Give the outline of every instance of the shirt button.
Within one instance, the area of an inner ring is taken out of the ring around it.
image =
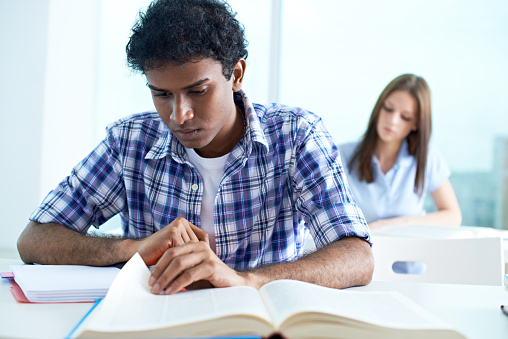
[[[197,184],[193,184],[191,187],[193,191],[197,191],[199,187]]]

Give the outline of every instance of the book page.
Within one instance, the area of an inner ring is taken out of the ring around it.
[[[87,323],[87,330],[103,332],[125,331],[141,331],[178,325],[194,323],[234,315],[248,315],[263,319],[270,324],[270,317],[256,289],[248,287],[215,288],[180,292],[174,295],[155,295],[150,292],[148,282],[150,273],[140,256],[136,254],[122,269],[113,283],[100,308],[93,314],[93,318]]]
[[[279,280],[267,284],[261,288],[260,293],[274,318],[274,324],[278,329],[286,319],[295,314],[313,312],[330,314],[384,327],[404,329],[451,329],[448,325],[399,293],[395,292],[351,291],[334,289],[292,280]]]

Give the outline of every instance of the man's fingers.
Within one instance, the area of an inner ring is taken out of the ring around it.
[[[172,243],[171,247],[175,247],[180,246],[186,243],[186,242],[182,237],[178,236],[174,236],[171,242]]]
[[[195,242],[199,241],[197,236],[191,227],[193,225],[188,225],[190,226],[186,229],[188,237],[189,237],[190,241],[194,241]]]
[[[201,252],[183,255],[173,259],[166,269],[153,284],[152,288],[152,292],[156,294],[165,289],[167,294],[171,294],[176,292],[195,281],[201,280],[205,277],[204,272],[196,269],[198,267],[202,264],[206,256]],[[185,276],[183,278],[177,279],[182,276]]]
[[[190,241],[191,239],[189,236],[189,232],[187,230],[188,228],[186,226],[182,225],[181,228],[182,228],[179,233],[182,238],[184,243],[186,243]]]
[[[203,239],[200,239],[200,240],[205,242],[208,246],[210,246],[209,237],[209,235],[205,232]]]
[[[202,261],[197,265],[184,271],[171,282],[165,289],[165,294],[173,294],[179,291],[183,288],[195,282],[200,281],[209,276],[213,273],[212,265],[205,261]],[[210,286],[214,286],[210,284]]]
[[[152,287],[152,292],[156,294],[167,287],[175,278],[183,272],[197,265],[208,257],[209,255],[205,249],[205,252],[199,243],[188,243],[188,244],[167,250],[159,260],[156,266],[152,270],[152,274],[149,283]]]
[[[151,285],[161,276],[170,264],[175,257],[174,253],[178,248],[179,255],[185,255],[191,252],[187,251],[181,251],[187,249],[182,243],[182,246],[172,248],[167,250],[161,257],[158,261],[156,265],[151,269],[151,273],[150,284]]]
[[[191,224],[190,224],[193,232],[197,238],[197,240],[206,242],[209,246],[209,237],[207,233],[201,229]]]

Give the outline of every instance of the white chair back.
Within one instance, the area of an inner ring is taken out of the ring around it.
[[[373,252],[375,263],[373,280],[384,281],[400,281],[460,284],[492,285],[503,286],[504,267],[502,238],[498,237],[492,238],[436,239],[409,238],[386,236],[373,236]],[[425,271],[421,274],[405,274],[395,273],[392,268],[393,263],[401,261],[406,262],[424,262]]]

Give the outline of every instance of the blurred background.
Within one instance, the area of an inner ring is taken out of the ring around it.
[[[431,140],[444,156],[452,172],[451,179],[463,213],[463,225],[492,227],[508,229],[508,0],[362,0],[356,1],[330,0],[229,0],[243,25],[250,44],[244,88],[251,101],[260,103],[279,102],[308,109],[321,115],[337,143],[353,141],[361,137],[378,96],[390,80],[403,73],[415,73],[426,78],[432,91],[433,125]],[[149,0],[0,0],[0,118],[0,257],[16,256],[16,240],[28,221],[28,217],[49,191],[70,172],[71,168],[84,157],[104,138],[106,125],[128,114],[154,109],[144,76],[130,72],[126,65],[125,47],[138,12],[149,4]],[[119,227],[119,221],[114,217],[103,229],[113,232]],[[430,199],[426,204],[428,212],[435,208]]]

